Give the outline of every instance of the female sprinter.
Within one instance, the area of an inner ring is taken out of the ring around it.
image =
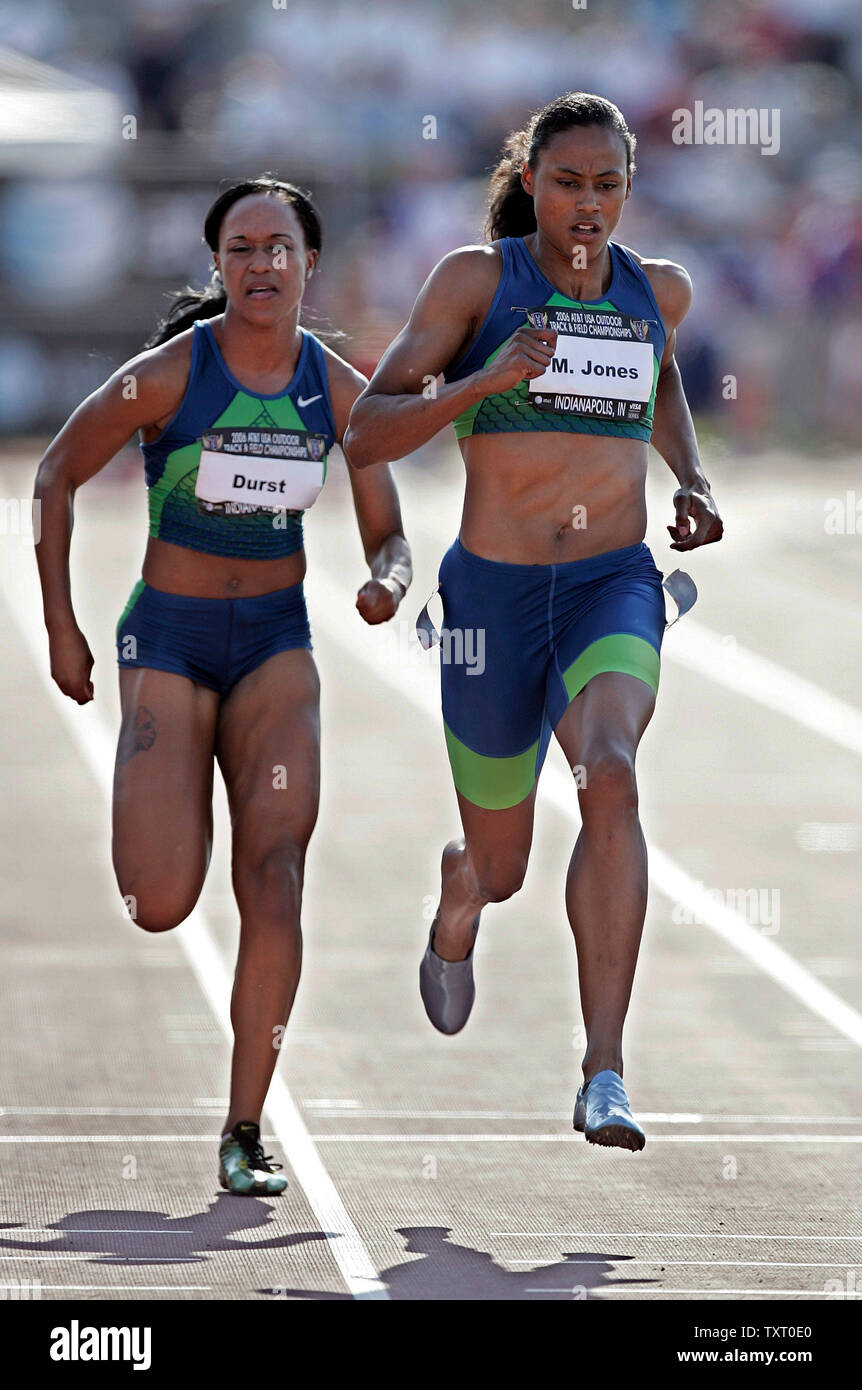
[[[319,689],[303,595],[302,511],[313,503],[324,481],[327,451],[343,438],[351,406],[366,381],[347,363],[298,324],[303,292],[321,251],[321,220],[308,196],[290,184],[264,177],[230,186],[207,212],[204,234],[216,267],[209,291],[180,297],[154,337],[155,345],[128,362],[74,412],[41,461],[36,488],[43,516],[38,555],[53,677],[63,692],[82,705],[93,698],[92,656],[72,610],[68,562],[75,491],[108,463],[139,429],[149,495],[149,537],[142,574],[116,627],[122,716],[114,780],[113,861],[120,888],[139,927],[152,932],[168,931],[189,916],[200,894],[211,853],[214,756],[226,781],[232,825],[232,878],[242,924],[231,1008],[234,1042],[229,1109],[220,1146],[219,1181],[231,1194],[280,1193],[287,1183],[263,1153],[258,1123],[301,971],[300,911],[305,853],[317,816],[319,783]],[[359,591],[356,608],[370,625],[391,619],[411,579],[411,568],[394,483],[387,467],[350,475],[357,520],[372,578]]]
[[[474,998],[472,950],[482,908],[511,897],[522,884],[530,851],[537,780],[553,731],[577,776],[582,825],[567,874],[566,905],[578,952],[580,991],[587,1042],[574,1122],[590,1142],[638,1150],[646,1139],[630,1110],[622,1079],[622,1034],[648,898],[646,849],[637,813],[635,753],[655,706],[665,614],[661,575],[645,542],[645,482],[650,435],[678,479],[673,549],[685,550],[721,539],[722,526],[704,474],[674,355],[675,331],[691,302],[690,278],[676,263],[644,258],[610,240],[631,190],[635,141],[617,107],[601,97],[576,92],[555,100],[509,140],[492,178],[487,233],[491,244],[460,248],[441,260],[423,287],[408,323],[391,345],[353,411],[345,445],[358,468],[407,454],[453,421],[467,469],[461,533],[443,559],[438,577],[446,630],[485,630],[485,672],[441,662],[443,724],[465,835],[443,851],[441,899],[419,975],[425,1010],[440,1032],[455,1033],[466,1023]],[[442,374],[445,382],[432,400],[419,390],[424,376]]]

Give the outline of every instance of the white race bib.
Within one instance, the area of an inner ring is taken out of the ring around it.
[[[201,452],[194,491],[203,510],[234,514],[246,514],[253,511],[303,511],[313,504],[322,489],[326,468],[325,437],[302,429],[213,428],[201,435]]]
[[[577,310],[553,306],[527,310],[530,326],[555,328],[557,336],[553,359],[543,375],[529,380],[529,400],[536,408],[609,420],[638,421],[645,415],[652,393],[654,370],[654,355],[647,322],[610,310]]]

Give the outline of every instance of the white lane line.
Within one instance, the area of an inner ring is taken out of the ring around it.
[[[314,1110],[314,1119],[373,1119],[474,1121],[479,1120],[495,1121],[560,1122],[571,1120],[571,1110],[518,1112],[504,1111],[379,1109],[329,1109],[322,1107]],[[710,1114],[637,1111],[637,1117],[641,1123],[679,1125],[720,1124],[829,1125],[862,1125],[862,1116],[763,1115],[741,1114]],[[218,1106],[189,1108],[171,1107],[36,1107],[14,1106],[0,1107],[0,1117],[11,1115],[22,1117],[42,1116],[51,1117],[126,1117],[137,1118],[190,1117],[200,1118],[211,1110],[219,1115],[226,1105],[226,1101]]]
[[[314,1146],[299,1110],[284,1079],[276,1072],[271,1083],[265,1110],[290,1165],[325,1236],[329,1248],[350,1293],[356,1297],[389,1300],[388,1292],[379,1278],[365,1246]],[[79,707],[60,694],[50,677],[47,643],[32,574],[13,588],[6,566],[0,563],[0,589],[6,608],[50,700],[110,806],[116,741],[95,707]],[[176,931],[176,938],[226,1040],[233,1043],[229,1004],[233,980],[202,910],[199,906]],[[125,1142],[135,1142],[136,1136],[125,1136]]]
[[[823,1242],[852,1243],[862,1243],[862,1236],[814,1234],[764,1234],[719,1232],[680,1232],[676,1231],[654,1232],[569,1231],[540,1232],[518,1231],[514,1232],[490,1231],[489,1238],[550,1240],[567,1239],[628,1239],[639,1241],[650,1239],[671,1240],[750,1240],[774,1242],[800,1241],[818,1244]]]
[[[305,1099],[301,1102],[304,1108],[319,1110],[326,1110],[349,1111],[362,1108],[361,1102],[357,1099],[335,1099],[317,1098],[315,1099]]]
[[[50,1106],[0,1106],[0,1117],[12,1115],[24,1116],[78,1117],[83,1116],[147,1118],[160,1117],[191,1117],[200,1118],[210,1112],[220,1114],[226,1106],[169,1107],[145,1107],[77,1106],[62,1107]]]
[[[573,1269],[583,1266],[611,1266],[618,1274],[633,1266],[645,1266],[649,1268],[674,1267],[739,1268],[835,1269],[835,1260],[813,1262],[769,1261],[689,1260],[669,1259],[662,1255],[652,1258],[635,1258],[625,1255],[607,1255],[600,1257],[578,1257],[571,1261]],[[12,1262],[58,1263],[91,1262],[98,1251],[81,1254],[71,1252],[11,1253],[2,1250],[0,1254],[0,1263],[5,1264]],[[536,1258],[502,1259],[497,1262],[506,1266],[530,1266],[530,1273],[559,1266],[559,1258],[550,1257],[546,1260]],[[152,1257],[123,1255],[123,1263],[152,1264]],[[245,1252],[254,1251],[254,1245],[236,1246]],[[857,1267],[850,1265],[855,1274]]]
[[[681,622],[679,640],[663,644],[662,658],[692,671],[737,694],[789,719],[839,746],[857,754],[862,754],[862,712],[818,685],[737,642],[730,645],[712,630],[687,616]]]
[[[277,1072],[271,1082],[264,1113],[268,1117],[312,1209],[349,1291],[355,1298],[388,1300],[389,1295],[373,1266],[369,1253],[320,1158],[286,1082]],[[227,1039],[232,1043],[233,1037],[229,1011],[232,982],[224,961],[201,911],[197,909],[179,929],[181,943]]]
[[[387,1143],[391,1144],[418,1143],[568,1143],[583,1142],[583,1135],[579,1133],[516,1133],[512,1134],[490,1133],[459,1134],[437,1132],[418,1134],[379,1133],[339,1134],[316,1134],[312,1137],[318,1143]],[[845,1144],[862,1144],[862,1135],[749,1134],[730,1133],[726,1134],[673,1134],[649,1135],[648,1144],[719,1144],[730,1145],[742,1143],[767,1144],[772,1143],[814,1145],[826,1143]]]
[[[40,1291],[81,1292],[97,1292],[101,1293],[124,1292],[138,1293],[143,1292],[186,1292],[211,1291],[212,1286],[194,1286],[174,1285],[156,1286],[134,1285],[102,1285],[46,1284],[40,1281],[38,1287]],[[21,1283],[0,1282],[0,1289],[16,1290],[20,1292],[22,1288]],[[30,1292],[26,1300],[20,1300],[30,1302],[37,1301]]]
[[[315,1112],[315,1119],[348,1118],[360,1120],[378,1118],[413,1120],[496,1120],[503,1121],[520,1120],[532,1122],[547,1121],[570,1121],[572,1110],[519,1112],[501,1111],[362,1109],[346,1113],[340,1110],[331,1112],[322,1109]],[[862,1116],[761,1115],[654,1112],[643,1112],[639,1110],[636,1115],[641,1122],[688,1125],[720,1123],[770,1124],[781,1125],[801,1124],[810,1125],[862,1125]]]
[[[61,1263],[83,1262],[92,1263],[99,1254],[113,1253],[125,1264],[139,1264],[149,1266],[155,1263],[162,1263],[169,1259],[183,1261],[187,1258],[180,1252],[174,1257],[133,1255],[109,1251],[101,1247],[93,1247],[87,1254],[77,1254],[73,1252],[47,1250],[43,1253],[20,1253],[8,1251],[4,1248],[0,1248],[0,1266],[16,1261],[43,1263],[48,1262]],[[243,1251],[253,1250],[253,1246],[242,1246]]]
[[[655,887],[671,900],[689,906],[709,928],[795,998],[858,1046],[862,1046],[862,1016],[773,941],[753,928],[741,915],[712,899],[706,889],[658,847],[649,844],[649,876]],[[406,628],[395,628],[392,634],[373,628],[360,635],[355,623],[361,623],[348,590],[319,569],[308,583],[312,622],[349,653],[352,663],[361,662],[380,681],[390,686],[406,701],[440,724],[438,685],[439,678],[430,653],[423,659],[411,622],[400,619]],[[539,797],[574,822],[578,809],[576,784],[555,766],[546,764],[539,783]],[[418,659],[403,641],[404,637],[415,644]],[[446,759],[441,730],[440,757]],[[418,594],[410,612],[421,602]]]
[[[45,1234],[53,1237],[82,1234],[99,1234],[110,1235],[125,1234],[163,1236],[168,1235],[191,1235],[196,1233],[190,1229],[88,1228],[72,1228],[64,1227],[60,1229],[56,1227],[28,1228],[17,1226],[0,1229],[0,1248],[2,1248],[2,1237],[4,1230],[8,1234],[12,1233],[16,1236],[27,1234]]]
[[[743,917],[721,903],[714,901],[704,886],[695,880],[662,850],[650,843],[649,850],[649,875],[655,886],[673,902],[683,902],[694,910],[704,924],[781,986],[784,990],[858,1046],[862,1046],[862,1015],[817,978],[772,939],[755,930]],[[564,809],[571,796],[571,789],[562,775],[553,767],[548,792],[559,809]]]
[[[782,1297],[796,1297],[809,1299],[817,1297],[851,1299],[862,1297],[862,1293],[826,1290],[800,1289],[777,1289],[753,1288],[731,1289],[639,1288],[604,1286],[598,1286],[589,1291],[588,1297],[594,1297],[598,1294],[628,1294],[641,1298],[647,1295],[656,1295],[664,1297],[670,1295],[683,1295],[708,1299],[724,1296],[747,1297],[750,1301],[771,1296]],[[537,1288],[525,1292],[541,1293],[550,1292],[572,1295],[572,1288],[551,1290]]]
[[[669,1259],[662,1256],[651,1259],[624,1256],[578,1257],[572,1261],[573,1266],[614,1264],[620,1272],[632,1265],[663,1266],[787,1268],[825,1268],[835,1270],[835,1261],[804,1262],[776,1261],[687,1260]],[[522,1258],[503,1260],[506,1265],[530,1265],[532,1269],[551,1268],[559,1264],[559,1259],[550,1258],[547,1262]]]
[[[367,1143],[397,1144],[434,1143],[444,1144],[479,1143],[583,1143],[583,1136],[579,1133],[464,1133],[426,1132],[420,1133],[322,1133],[308,1134],[309,1142],[315,1144],[344,1144]],[[862,1135],[839,1135],[790,1133],[762,1134],[721,1133],[717,1134],[650,1134],[648,1144],[674,1143],[731,1145],[740,1143],[767,1144],[771,1143],[808,1145],[831,1144],[862,1144]],[[53,1135],[0,1135],[0,1144],[62,1145],[67,1144],[122,1144],[132,1147],[136,1144],[165,1143],[192,1143],[213,1144],[213,1135],[141,1134],[91,1134]],[[283,1142],[279,1133],[261,1136],[264,1143]]]
[[[196,1143],[213,1144],[213,1134],[186,1135],[178,1134],[127,1134],[64,1134],[42,1135],[0,1135],[0,1144],[54,1144],[60,1146],[67,1144],[125,1144],[131,1146],[137,1143]],[[282,1142],[278,1133],[260,1136],[264,1143]]]

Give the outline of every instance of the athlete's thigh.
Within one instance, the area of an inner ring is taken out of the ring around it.
[[[527,866],[532,841],[536,790],[535,784],[529,794],[517,805],[503,809],[490,810],[468,801],[461,793],[457,792],[458,801],[468,858],[479,881],[490,888],[503,886],[515,888],[519,885]]]
[[[572,700],[555,729],[555,736],[572,768],[588,767],[590,759],[600,753],[615,750],[633,757],[655,709],[656,695],[649,683],[627,673],[608,671],[595,674]]]
[[[187,915],[197,898],[208,866],[212,840],[212,792],[214,740],[219,698],[217,692],[178,674],[149,668],[130,668],[119,671],[122,718],[115,766],[113,804],[113,861],[122,893],[135,896],[142,921],[157,906],[171,915]]]
[[[253,869],[274,853],[303,854],[318,816],[320,775],[319,678],[310,650],[295,649],[276,653],[239,681],[222,701],[216,736],[216,755],[226,783],[232,824],[234,877],[241,869]]]
[[[665,624],[665,608],[661,576],[647,547],[642,546],[614,561],[613,554],[605,558],[608,570],[582,588],[560,586],[559,605],[564,620],[558,635],[555,663],[549,672],[546,700],[550,722],[571,766],[588,765],[590,759],[613,750],[632,757],[654,710],[660,675],[660,656]]]
[[[503,565],[471,554],[456,541],[440,563],[439,584],[444,613],[441,648],[441,689],[444,732],[453,779],[464,815],[464,805],[491,812],[512,811],[505,821],[522,827],[532,817],[524,806],[533,792],[547,745],[548,728],[545,719],[545,691],[548,661],[548,598],[550,578],[543,567]],[[468,811],[469,828],[486,837],[486,818]]]

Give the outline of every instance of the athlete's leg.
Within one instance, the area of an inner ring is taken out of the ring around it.
[[[578,793],[583,824],[569,866],[565,901],[576,944],[582,1009],[587,1038],[583,1067],[585,1080],[608,1068],[622,1075],[622,1032],[633,981],[647,904],[647,851],[639,819],[635,764],[636,749],[655,707],[655,693],[648,683],[632,675],[605,671],[592,677],[568,707],[554,732],[571,766],[585,769]]]
[[[214,737],[219,701],[218,692],[173,672],[137,667],[119,670],[122,719],[115,766],[113,800],[113,861],[118,884],[135,923],[147,931],[164,931],[176,926],[191,912],[199,896],[207,870],[212,844],[212,793]]]
[[[464,836],[448,843],[444,849],[441,864],[441,901],[435,922],[433,951],[443,959],[452,961],[465,959],[473,941],[472,922],[486,904],[506,900],[521,888],[526,871],[532,839],[535,797],[535,786],[528,796],[517,805],[506,809],[488,810],[469,802],[461,793],[457,793]]]
[[[486,904],[510,898],[523,883],[532,840],[536,779],[550,731],[544,717],[548,640],[549,567],[499,564],[470,553],[457,540],[443,558],[438,576],[444,617],[443,631],[460,640],[441,650],[441,688],[445,736],[464,834],[443,850],[441,902],[434,925],[433,952],[446,961],[463,961],[472,947],[474,919]],[[471,664],[466,658],[469,651],[477,659]]]
[[[232,827],[232,880],[241,920],[239,949],[231,1005],[234,1040],[230,1107],[224,1129],[231,1129],[241,1119],[258,1123],[300,977],[302,946],[300,919],[305,853],[317,816],[319,796],[319,680],[310,650],[294,649],[273,655],[236,684],[222,703],[217,732],[216,754],[227,785]]]

